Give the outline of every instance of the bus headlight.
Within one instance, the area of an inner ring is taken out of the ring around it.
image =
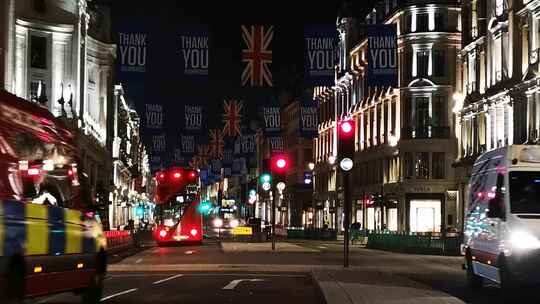
[[[519,249],[539,249],[540,247],[540,240],[538,240],[538,238],[531,234],[526,232],[520,231],[521,232],[516,232],[511,235],[510,242],[514,248]]]
[[[230,221],[230,227],[233,228],[238,227],[239,225],[239,221],[236,219],[234,219]]]

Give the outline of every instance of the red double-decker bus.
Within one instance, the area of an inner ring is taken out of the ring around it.
[[[156,177],[156,193],[154,199],[156,203],[156,219],[158,224],[155,228],[153,234],[158,246],[173,244],[188,243],[202,243],[203,233],[202,216],[198,210],[200,199],[198,183],[198,172],[190,168],[184,168],[174,167],[167,170],[157,172]]]

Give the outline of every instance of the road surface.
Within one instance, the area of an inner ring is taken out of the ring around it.
[[[217,242],[206,242],[201,246],[161,247],[150,247],[145,250],[111,265],[107,278],[102,303],[273,303],[325,303],[309,271],[310,267],[339,268],[342,264],[342,245],[336,242],[299,241],[294,244],[307,248],[309,252],[295,252],[273,253],[269,252],[247,253],[224,253]],[[357,269],[386,272],[406,277],[459,298],[468,303],[505,303],[497,286],[487,286],[479,291],[474,291],[465,286],[465,274],[461,267],[462,258],[393,253],[356,247],[351,250],[351,265]],[[69,294],[61,294],[32,300],[28,303],[77,303],[79,298]],[[521,292],[516,293],[516,303],[540,303],[540,296],[532,289],[528,288]]]

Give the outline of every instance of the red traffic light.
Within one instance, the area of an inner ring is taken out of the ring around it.
[[[347,136],[352,135],[352,134],[354,131],[354,126],[352,120],[344,120],[340,122],[339,127],[340,134],[343,135]]]
[[[287,168],[288,170],[289,163],[288,158],[284,155],[277,155],[272,158],[272,169],[275,171],[285,171]]]

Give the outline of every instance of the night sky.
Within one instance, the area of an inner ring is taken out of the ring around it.
[[[224,98],[236,98],[244,100],[246,118],[255,119],[258,108],[272,99],[285,96],[296,97],[303,92],[304,52],[303,34],[305,26],[334,26],[339,10],[343,5],[340,0],[312,1],[169,1],[100,0],[96,2],[110,4],[112,12],[112,36],[115,40],[118,29],[125,24],[148,30],[150,43],[147,66],[147,72],[144,81],[133,84],[128,80],[116,79],[124,85],[130,103],[134,105],[142,117],[145,103],[156,103],[163,104],[165,108],[165,126],[168,135],[173,137],[178,134],[184,104],[200,104],[205,106],[205,118],[208,128],[221,127],[221,118]],[[242,88],[240,84],[241,62],[241,39],[240,26],[244,24],[257,24],[274,25],[273,56],[272,70],[273,74],[274,88]],[[181,24],[207,24],[209,28],[210,57],[209,82],[206,87],[196,87],[179,79],[174,67],[179,59],[177,30]],[[362,17],[370,6],[371,0],[355,0],[348,11]]]

